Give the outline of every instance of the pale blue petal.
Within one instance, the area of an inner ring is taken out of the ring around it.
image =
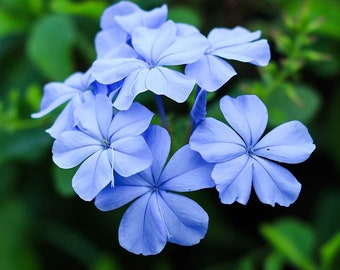
[[[169,242],[185,246],[190,246],[198,243],[205,237],[208,227],[209,218],[206,212],[197,203],[190,199],[180,195],[169,193],[163,191],[159,194],[163,199],[159,199],[159,204],[168,234],[168,243]]]
[[[151,125],[146,131],[143,135],[147,144],[149,147],[152,154],[153,160],[151,166],[152,175],[151,175],[153,179],[158,180],[162,172],[170,151],[171,139],[169,134],[166,129],[156,125]]]
[[[139,69],[131,73],[124,81],[121,88],[119,93],[116,99],[113,103],[114,107],[120,110],[128,110],[133,102],[135,97],[140,93],[147,91],[148,89],[146,85],[146,79],[149,74],[149,69],[145,68],[143,69]]]
[[[148,28],[154,28],[158,27],[165,22],[167,18],[168,10],[166,5],[162,5],[161,7],[148,11],[144,11],[140,9],[135,12],[134,13],[123,16],[116,16],[115,19],[117,22],[127,33],[132,34],[135,29],[140,26],[144,26]]]
[[[73,130],[75,121],[74,120],[74,109],[77,105],[81,104],[81,101],[79,97],[74,97],[65,107],[58,116],[52,126],[48,129],[45,131],[51,135],[51,137],[55,138],[59,137],[62,132],[67,131]]]
[[[133,33],[131,38],[133,46],[138,53],[143,57],[145,61],[151,65],[158,65],[157,61],[158,61],[159,57],[165,49],[169,47],[176,37],[176,25],[172,21],[168,21],[156,29],[152,29],[145,27],[138,27]]]
[[[115,28],[120,27],[115,18],[117,16],[125,16],[132,13],[140,11],[140,10],[139,6],[134,3],[127,1],[120,1],[119,3],[112,5],[104,10],[104,11],[101,17],[100,24],[101,28],[104,29],[115,27]]]
[[[189,64],[194,62],[200,59],[203,55],[206,49],[208,48],[209,44],[206,38],[202,34],[198,33],[193,33],[188,35],[178,38],[173,41],[170,46],[164,48],[159,55],[157,61],[158,65],[174,65]]]
[[[60,167],[66,169],[74,167],[81,163],[85,159],[97,151],[101,150],[102,146],[100,142],[92,137],[80,131],[66,131],[61,134],[55,141],[52,148],[53,157],[53,161]]]
[[[252,183],[252,161],[248,155],[242,155],[236,158],[220,163],[216,164],[212,172],[212,177],[216,184],[216,189],[218,190],[220,199],[222,203],[227,204],[231,204],[236,201],[240,203],[245,205],[248,201],[251,193]]]
[[[238,26],[236,27],[231,29],[225,28],[216,28],[212,29],[208,35],[208,39],[211,45],[211,46],[210,50],[213,51],[220,48],[236,45],[247,43],[259,39],[261,35],[260,31],[251,32],[243,27]]]
[[[115,173],[114,178],[114,187],[110,184],[106,187],[97,195],[95,199],[95,203],[96,207],[102,211],[108,211],[116,209],[126,204],[148,192],[152,190],[148,185],[144,178],[143,178],[138,174],[131,176],[127,178],[122,177]]]
[[[113,114],[113,109],[112,104],[108,97],[102,94],[97,95],[92,97],[84,103],[77,107],[74,112],[75,123],[79,129],[86,133],[90,134],[96,138],[100,141],[104,139],[108,139],[108,133],[112,118]]]
[[[235,60],[243,62],[248,62],[252,64],[260,66],[267,66],[270,59],[270,52],[269,45],[267,41],[262,39],[254,42],[242,44],[238,44],[234,46],[228,47],[223,47],[215,50],[211,53],[214,55],[227,59]]]
[[[211,55],[203,55],[197,62],[190,64],[186,65],[185,70],[185,74],[190,77],[195,79],[197,83],[201,88],[206,90],[210,92],[215,91],[225,84],[229,79],[233,77],[236,73],[233,67],[228,63],[222,59],[218,57]]]
[[[266,107],[258,97],[254,95],[245,95],[234,98],[229,96],[225,96],[220,100],[220,104],[221,110],[224,116],[233,129],[242,137],[245,142],[247,146],[253,146],[259,139],[262,135],[266,127],[268,119],[268,113]]]
[[[258,197],[262,203],[269,204],[273,206],[277,203],[282,206],[288,206],[294,202],[297,198],[300,192],[301,188],[301,184],[297,180],[288,170],[277,164],[268,160],[257,157],[255,157],[255,161],[253,165],[253,185],[256,193]]]
[[[141,69],[148,68],[147,64],[143,61],[138,59],[132,58],[110,58],[112,59],[102,58],[104,59],[99,59],[94,62],[91,68],[93,76],[98,82],[105,84],[111,84],[119,81],[129,76],[133,72]]]
[[[119,242],[122,247],[135,254],[152,255],[157,254],[163,250],[167,241],[167,233],[163,218],[160,211],[157,200],[157,195],[154,193],[148,193],[138,199],[128,208],[123,217],[119,227]]]
[[[123,30],[120,28],[115,28],[115,30],[110,29],[106,30],[103,30],[97,33],[95,37],[95,47],[97,55],[97,59],[98,58],[110,57],[113,58],[112,51],[115,51],[115,56],[120,57],[128,57],[131,55],[126,55],[124,47],[129,45],[125,43],[127,39],[127,33]],[[117,47],[119,48],[117,51]]]
[[[114,157],[113,166],[115,171],[122,176],[127,177],[137,173],[147,168],[151,165],[152,161],[152,156],[148,146],[142,136],[134,136],[130,137],[122,138],[113,142],[111,145],[114,151]]]
[[[125,111],[119,111],[114,117],[112,121],[110,126],[109,133],[111,136],[110,140],[112,141],[134,135],[139,135],[145,131],[149,126],[154,114],[144,106],[139,103],[133,103],[129,109]]]
[[[270,159],[280,162],[289,163],[299,163],[304,161],[309,158],[309,157],[314,150],[315,146],[312,138],[308,132],[307,128],[299,121],[290,121],[279,126],[274,129],[264,136],[255,146],[253,150],[255,155],[256,155]]]
[[[214,182],[211,178],[211,173],[213,165],[208,163],[196,152],[190,149],[189,145],[185,145],[176,152],[169,161],[164,170],[159,180],[160,189],[165,190],[180,192],[193,191],[205,188],[209,188],[214,186]]]
[[[101,151],[97,151],[82,163],[74,176],[72,180],[72,186],[74,190],[79,196],[81,198],[86,201],[90,201],[103,189],[113,180],[113,172],[112,167],[109,155],[111,150],[105,150]]]
[[[188,35],[190,35],[194,33],[200,33],[198,29],[192,25],[184,23],[176,23],[177,29],[177,37],[184,37]]]
[[[80,90],[73,87],[69,86],[64,83],[55,82],[51,82],[51,83],[46,84],[44,88],[44,93],[40,106],[40,111],[31,115],[34,118],[39,118],[44,116],[67,101],[71,99],[75,96],[80,94],[81,92]]]
[[[207,101],[207,97],[206,99],[207,94],[206,90],[202,89],[199,89],[195,99],[195,101],[191,110],[190,115],[192,120],[193,130],[195,129],[200,122],[206,119],[207,110],[206,109]]]
[[[151,69],[147,77],[146,84],[147,88],[154,93],[158,95],[164,95],[173,100],[179,103],[186,101],[193,88],[195,84],[195,80],[192,79],[177,71],[168,68],[160,67],[156,67]]]
[[[206,161],[215,163],[220,162],[234,158],[245,153],[245,147],[244,143],[240,137],[229,127],[225,124],[213,118],[208,117],[205,121],[202,121],[196,128],[190,138],[189,143],[192,150],[199,152]]]

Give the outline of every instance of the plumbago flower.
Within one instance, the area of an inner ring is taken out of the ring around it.
[[[106,95],[100,94],[94,95],[88,92],[84,103],[77,106],[74,111],[75,126],[72,130],[64,131],[55,141],[52,149],[54,162],[60,167],[65,169],[74,167],[82,163],[72,180],[72,185],[75,191],[83,200],[90,201],[108,184],[114,186],[113,170],[121,175],[127,177],[145,169],[150,166],[152,158],[150,151],[144,139],[140,134],[144,132],[148,127],[153,116],[151,112],[143,106],[137,103],[132,104],[131,108],[127,111],[121,111],[115,114],[114,113],[111,100]]]
[[[117,108],[121,110],[128,109],[134,99],[138,94],[149,90],[158,95],[164,95],[178,102],[183,102],[187,99],[195,84],[195,80],[185,75],[180,72],[164,66],[176,66],[194,62],[198,60],[208,46],[206,38],[193,28],[167,21],[159,27],[154,29],[146,27],[138,27],[131,33],[131,44],[137,55],[136,57],[119,57],[120,49],[119,47],[119,53],[114,52],[114,57],[108,57],[97,59],[93,64],[92,68],[92,73],[96,80],[103,84],[111,84],[120,81],[124,79],[124,82],[116,99],[113,104]],[[122,53],[126,55],[126,46]]]
[[[293,164],[305,161],[313,151],[315,147],[306,127],[298,121],[293,121],[282,124],[261,138],[267,124],[268,114],[265,106],[257,96],[251,95],[245,95],[234,98],[227,96],[223,97],[220,102],[221,111],[231,127],[213,118],[208,118],[199,122],[190,139],[190,147],[194,150],[199,152],[206,161],[215,164],[212,174],[214,180],[222,202],[228,204],[238,201],[243,204],[247,203],[253,186],[260,201],[273,206],[277,203],[283,206],[288,206],[296,200],[302,186],[290,172],[273,161]]]
[[[153,158],[152,165],[138,174],[127,177],[115,176],[115,186],[109,185],[96,196],[95,204],[100,210],[105,211],[113,210],[133,201],[123,216],[119,229],[119,241],[122,247],[136,254],[150,255],[159,253],[164,247],[167,242],[188,246],[196,244],[205,236],[208,226],[208,215],[197,203],[188,198],[173,192],[186,192],[213,187],[214,183],[210,177],[212,166],[203,160],[198,153],[193,151],[186,145],[179,149],[165,165],[170,149],[170,137],[166,130],[158,126],[151,126],[144,134],[145,139],[150,148]]]
[[[261,33],[260,31],[250,32],[246,29],[242,27],[236,27],[232,29],[222,28],[215,28],[208,34],[207,39],[209,42],[209,46],[199,60],[193,63],[188,63],[185,68],[185,74],[195,79],[200,87],[210,92],[215,91],[228,81],[232,77],[237,74],[232,66],[223,59],[235,60],[249,63],[260,66],[265,66],[268,64],[270,57],[270,51],[268,43],[265,39],[259,40]]]
[[[131,33],[136,27],[143,26],[149,28],[156,28],[166,22],[168,12],[166,4],[158,8],[156,8],[150,11],[145,11],[139,8],[139,6],[134,3],[126,1],[120,1],[120,2],[105,9],[101,17],[100,24],[102,30],[98,32],[95,38],[95,45],[98,58],[105,57],[118,47],[124,46],[131,38]]]
[[[91,92],[95,94],[100,93],[109,95],[113,95],[120,89],[120,84],[104,85],[97,82],[92,76],[89,70],[84,73],[82,72],[76,72],[71,75],[63,82],[51,82],[45,85],[44,90],[44,94],[40,106],[40,111],[30,115],[34,118],[41,118],[66,102],[67,104],[61,112],[52,126],[48,129],[46,131],[54,138],[58,137],[63,131],[72,129],[74,125],[73,113],[75,108],[82,103],[84,93]]]

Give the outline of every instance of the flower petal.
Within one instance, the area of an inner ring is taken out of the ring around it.
[[[80,131],[74,130],[76,131],[67,131],[62,133],[55,141],[52,148],[53,157],[53,161],[60,167],[66,169],[74,167],[81,163],[85,159],[97,151],[101,150],[102,146],[100,142],[87,134]]]
[[[245,153],[245,147],[244,143],[240,137],[229,127],[225,124],[213,118],[208,117],[205,121],[201,121],[201,122],[196,128],[190,138],[189,143],[192,150],[199,152],[206,161],[215,163],[220,162],[234,158]]]
[[[159,54],[157,61],[158,65],[177,65],[193,63],[202,57],[206,49],[208,48],[209,44],[207,40],[203,35],[198,32],[194,33],[187,35],[183,36],[176,39],[167,47],[165,47],[163,51]]]
[[[315,146],[311,137],[307,129],[301,122],[297,121],[290,121],[279,126],[274,129],[267,134],[258,142],[254,148],[254,154],[263,157],[274,160],[279,162],[290,163],[299,163],[304,161],[309,158],[309,157],[314,150]]]
[[[151,166],[152,175],[151,176],[153,179],[158,180],[162,172],[170,151],[171,139],[169,134],[166,129],[156,125],[151,125],[146,131],[143,135],[147,144],[149,147],[152,154],[153,160]]]
[[[120,2],[115,4],[105,9],[101,17],[100,24],[100,25],[102,29],[106,29],[114,27],[118,27],[118,23],[116,21],[115,17],[118,16],[125,16],[129,14],[140,11],[140,10],[139,6],[134,3],[127,1],[122,1]]]
[[[201,239],[203,239],[207,231],[209,218],[207,214],[197,203],[190,199],[183,196],[163,191],[160,194],[162,199],[159,199],[159,204],[168,234],[168,242],[169,242],[185,246],[190,246],[199,243]]]
[[[122,176],[127,177],[137,173],[147,168],[151,165],[152,161],[152,156],[148,146],[142,136],[132,136],[130,137],[122,138],[113,142],[111,145],[114,151],[114,157],[113,166],[115,171]]]
[[[217,57],[213,55],[204,55],[197,61],[191,64],[186,65],[185,70],[185,74],[190,77],[195,79],[200,87],[210,92],[216,91],[218,89],[237,73],[231,65],[224,60]]]
[[[190,149],[189,145],[185,145],[176,152],[169,161],[164,170],[159,180],[160,188],[165,191],[167,190],[180,192],[191,191],[212,187],[215,185],[211,178],[211,173],[213,165],[208,163],[196,152]]]
[[[193,129],[195,129],[201,121],[205,120],[206,118],[207,111],[206,107],[207,103],[207,91],[203,89],[198,89],[198,92],[197,92],[195,101],[191,110],[190,114],[192,121]]]
[[[100,141],[104,139],[108,139],[108,133],[111,122],[112,121],[113,111],[112,103],[107,96],[102,94],[99,94],[95,96],[91,95],[84,103],[76,107],[75,112],[74,110],[75,123],[78,128],[84,132],[90,134],[96,138]]]
[[[247,146],[251,146],[255,144],[259,139],[262,135],[266,127],[268,119],[268,113],[266,107],[258,97],[254,95],[245,95],[234,98],[229,96],[225,96],[220,100],[220,104],[221,110],[224,116],[233,129],[242,137],[245,142]]]
[[[271,56],[269,46],[268,41],[263,39],[256,41],[252,42],[228,47],[223,47],[215,50],[212,54],[223,58],[228,59],[235,60],[243,62],[248,62],[252,64],[260,66],[267,66]]]
[[[96,207],[102,211],[108,211],[116,209],[128,203],[137,198],[150,191],[150,187],[147,186],[148,183],[145,180],[145,179],[138,174],[125,178],[115,173],[114,178],[114,186],[110,185],[110,184],[102,190],[100,192],[95,199],[95,203]]]
[[[300,192],[301,188],[301,184],[297,180],[288,170],[277,164],[268,160],[259,157],[255,157],[255,161],[253,165],[254,170],[253,177],[253,185],[256,193],[261,202],[264,203],[269,204],[273,206],[277,203],[283,206],[288,206],[294,202],[297,198]]]
[[[208,40],[210,41],[211,45],[211,50],[213,51],[219,48],[247,43],[259,39],[261,35],[260,31],[251,32],[243,27],[238,26],[236,27],[231,29],[225,28],[216,28],[212,29],[208,35]]]
[[[105,84],[111,84],[119,81],[125,78],[135,71],[141,69],[148,68],[147,64],[143,61],[138,59],[132,58],[102,58],[96,60],[93,64],[91,68],[93,76],[98,82]]]
[[[54,123],[53,124],[50,128],[45,131],[50,134],[51,137],[55,138],[59,137],[61,133],[65,131],[69,131],[74,129],[74,108],[80,104],[81,104],[81,100],[80,97],[74,97],[65,107],[58,116]]]
[[[140,93],[144,92],[148,90],[148,88],[146,85],[146,80],[149,73],[149,69],[145,68],[141,69],[136,70],[126,77],[116,99],[113,104],[114,107],[120,110],[128,110],[133,102],[135,97]]]
[[[53,82],[46,84],[44,88],[44,95],[43,95],[40,107],[40,111],[31,115],[34,118],[39,118],[44,116],[67,101],[71,99],[75,96],[81,93],[81,91],[80,90],[69,86],[63,83],[56,82]]]
[[[164,95],[173,100],[179,103],[183,102],[187,99],[193,88],[195,84],[194,80],[177,71],[168,68],[160,67],[156,67],[151,69],[147,77],[146,84],[147,88],[151,91],[158,95]]]
[[[218,190],[220,199],[222,203],[226,204],[230,204],[236,201],[240,203],[245,205],[248,201],[251,193],[252,183],[252,166],[250,158],[246,155],[243,155],[227,161],[216,164],[212,172],[212,177],[216,184],[216,189]]]
[[[115,115],[113,119],[109,130],[109,134],[111,134],[111,141],[112,141],[129,136],[135,135],[139,135],[145,131],[149,126],[152,118],[154,114],[150,111],[144,106],[138,103],[133,103],[129,109],[125,111],[120,111]]]
[[[128,208],[123,217],[119,227],[119,242],[122,247],[135,254],[152,255],[156,254],[162,251],[167,241],[167,233],[163,218],[160,211],[157,200],[158,199],[156,193],[148,193],[138,199]]]
[[[104,150],[102,151],[98,151],[93,154],[82,163],[74,176],[72,180],[72,186],[75,191],[82,199],[86,201],[90,201],[103,189],[113,180],[113,172],[111,163],[109,155],[112,150]]]
[[[162,5],[161,7],[152,9],[153,10],[148,11],[144,11],[140,9],[139,9],[133,13],[122,16],[116,16],[115,19],[117,22],[127,33],[132,34],[134,30],[135,29],[140,26],[144,26],[150,28],[154,28],[158,27],[166,21],[168,12],[167,5]]]
[[[176,37],[176,27],[175,23],[171,21],[167,21],[166,23],[162,24],[159,28],[153,29],[145,27],[139,27],[134,30],[131,37],[133,46],[138,53],[146,60],[146,62],[150,63],[154,66],[158,61],[159,57],[165,49],[169,47]]]

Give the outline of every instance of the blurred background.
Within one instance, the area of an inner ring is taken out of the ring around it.
[[[222,205],[215,190],[202,190],[188,195],[196,200],[210,215],[209,231],[201,243],[190,248],[170,244],[157,256],[144,257],[131,254],[119,246],[117,234],[120,221],[126,207],[110,212],[99,212],[92,203],[84,202],[73,193],[70,183],[75,170],[60,170],[53,163],[51,157],[52,140],[45,131],[54,121],[60,109],[39,120],[30,119],[30,113],[38,111],[44,84],[51,81],[62,81],[75,71],[86,71],[95,59],[94,37],[99,29],[99,19],[104,9],[115,1],[104,0],[0,0],[0,270],[69,269],[111,270],[120,269],[200,269],[208,270],[231,269],[264,269],[268,270],[291,269],[340,269],[340,29],[340,2],[336,0],[267,0],[257,1],[235,0],[144,0],[134,1],[146,10],[168,3],[169,17],[175,21],[193,24],[205,35],[213,28],[243,26],[252,31],[260,30],[271,46],[272,60],[268,66],[259,68],[239,62],[232,63],[238,73],[215,95],[209,95],[208,115],[220,117],[217,103],[219,96],[227,94],[234,95],[249,93],[257,94],[269,109],[269,129],[296,118],[306,124],[316,144],[316,150],[305,163],[287,167],[302,184],[302,191],[297,201],[288,208],[261,204],[253,193],[246,207],[240,204]],[[188,141],[183,131],[188,128],[188,106],[182,105],[181,110],[174,109],[174,103],[166,102],[175,149]],[[143,102],[149,103],[146,95]]]

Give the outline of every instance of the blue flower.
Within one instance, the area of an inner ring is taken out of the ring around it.
[[[110,183],[114,186],[113,170],[126,177],[136,173],[150,166],[152,158],[151,153],[144,139],[141,135],[148,127],[153,116],[153,114],[143,106],[137,103],[132,104],[131,108],[126,111],[121,111],[115,114],[114,113],[111,100],[107,96],[102,94],[94,95],[90,92],[87,92],[84,103],[77,106],[74,111],[74,117],[75,125],[73,129],[62,133],[56,139],[52,148],[54,162],[60,167],[65,169],[74,167],[81,164],[72,180],[72,185],[76,193],[83,199],[89,201],[93,199],[102,189]]]
[[[113,50],[122,46],[127,47],[123,45],[130,40],[132,31],[137,27],[142,26],[150,28],[157,28],[166,21],[168,12],[166,5],[154,9],[149,11],[145,11],[139,8],[139,6],[134,3],[126,1],[122,1],[105,9],[101,17],[100,25],[102,30],[96,34],[95,43],[96,51],[99,58],[106,56]]]
[[[298,121],[287,122],[277,127],[261,138],[268,122],[268,114],[265,105],[255,95],[244,95],[237,98],[226,96],[221,99],[220,106],[224,116],[232,128],[221,122],[212,118],[201,121],[190,138],[190,145],[192,149],[199,152],[206,161],[215,164],[212,174],[214,180],[222,202],[228,204],[238,201],[239,203],[246,204],[250,196],[252,184],[260,201],[273,206],[277,203],[284,206],[288,206],[296,200],[302,186],[289,171],[273,161],[293,164],[305,161],[316,148],[306,127]]]
[[[44,92],[40,105],[40,111],[30,115],[34,118],[40,118],[48,114],[55,109],[65,103],[67,103],[51,127],[46,130],[53,138],[56,138],[64,131],[73,129],[74,125],[74,117],[73,119],[74,110],[78,105],[82,103],[84,93],[88,92],[92,92],[96,94],[100,93],[112,96],[116,94],[120,87],[119,83],[108,85],[104,85],[97,82],[92,76],[89,69],[87,72],[76,72],[71,75],[63,82],[51,82],[45,85]]]
[[[236,74],[234,68],[227,62],[223,59],[236,60],[246,62],[259,66],[263,66],[267,65],[270,58],[270,52],[268,43],[265,39],[258,40],[261,34],[260,31],[250,32],[246,29],[241,27],[236,27],[232,29],[222,28],[214,28],[209,34],[207,38],[210,45],[205,52],[205,54],[197,61],[186,66],[185,70],[185,74],[195,79],[200,87],[210,92],[215,91],[218,89],[232,77]]]
[[[158,126],[151,126],[144,134],[153,156],[153,163],[149,168],[135,175],[126,178],[117,175],[115,179],[115,187],[108,186],[98,194],[95,200],[95,204],[100,210],[105,211],[113,210],[133,201],[123,216],[119,229],[119,241],[122,247],[136,254],[150,255],[160,253],[167,242],[188,246],[196,244],[205,236],[208,226],[208,214],[195,202],[188,198],[172,192],[187,192],[215,186],[210,176],[212,165],[204,161],[199,154],[191,150],[188,145],[181,147],[165,165],[170,149],[170,137],[166,130]]]
[[[103,84],[111,84],[119,81],[124,80],[122,87],[113,105],[120,110],[128,109],[134,99],[138,94],[149,90],[158,95],[164,95],[178,102],[183,102],[187,99],[195,84],[195,80],[173,69],[168,68],[168,66],[175,66],[195,62],[202,56],[208,45],[206,38],[193,28],[182,24],[176,24],[171,21],[167,21],[159,27],[154,29],[143,27],[138,27],[131,33],[131,43],[135,51],[138,53],[138,57],[107,57],[97,59],[93,64],[92,68],[92,73],[96,80]]]

